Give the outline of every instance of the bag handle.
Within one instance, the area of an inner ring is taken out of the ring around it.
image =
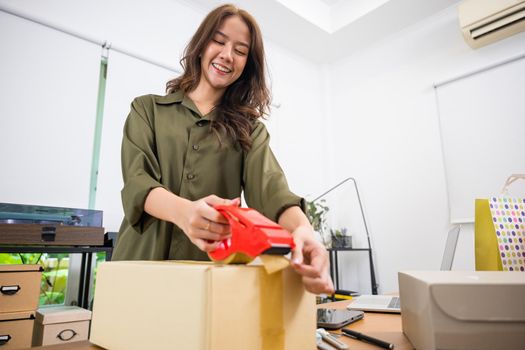
[[[511,184],[520,179],[523,180],[525,180],[525,174],[511,174],[507,179],[501,191],[501,194],[504,195],[508,195],[508,189]]]

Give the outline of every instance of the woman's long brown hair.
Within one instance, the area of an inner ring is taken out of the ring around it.
[[[252,142],[250,135],[254,121],[268,113],[270,102],[270,93],[266,85],[264,48],[260,30],[255,20],[249,13],[230,4],[221,6],[210,12],[201,24],[185,49],[183,56],[180,62],[184,70],[183,74],[167,83],[167,94],[180,89],[186,93],[193,91],[197,86],[200,80],[201,70],[200,56],[225,19],[231,16],[239,16],[248,26],[250,33],[250,47],[246,65],[240,77],[227,88],[219,104],[215,106],[216,118],[210,125],[221,143],[221,135],[228,135],[234,142],[238,142],[243,150],[247,151],[251,148]]]

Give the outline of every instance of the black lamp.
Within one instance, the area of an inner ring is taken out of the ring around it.
[[[378,294],[373,262],[371,242],[370,241],[370,236],[364,213],[362,204],[356,180],[352,177],[348,177],[314,199],[310,202],[314,203],[322,198],[342,185],[348,181],[352,181],[356,192],[362,218],[367,238],[368,244],[369,259],[370,268],[371,284],[372,294]],[[353,248],[329,248],[330,260],[330,272],[334,280],[334,286],[336,290],[336,294],[345,295],[351,295],[353,292],[341,290],[338,289],[338,266],[337,251],[342,250],[360,250]],[[333,267],[335,261],[335,273]]]

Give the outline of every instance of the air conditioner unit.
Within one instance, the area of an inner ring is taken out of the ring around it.
[[[465,0],[458,5],[459,22],[466,42],[473,48],[477,48],[492,43],[525,30],[525,0]]]

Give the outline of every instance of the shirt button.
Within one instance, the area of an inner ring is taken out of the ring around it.
[[[195,175],[193,174],[187,174],[187,176],[186,176],[188,180],[191,180],[195,178]]]
[[[193,147],[193,150],[198,150],[199,149],[199,145],[193,145],[192,149]]]
[[[202,120],[201,120],[197,122],[197,125],[200,127],[202,127],[206,125],[206,121]]]

